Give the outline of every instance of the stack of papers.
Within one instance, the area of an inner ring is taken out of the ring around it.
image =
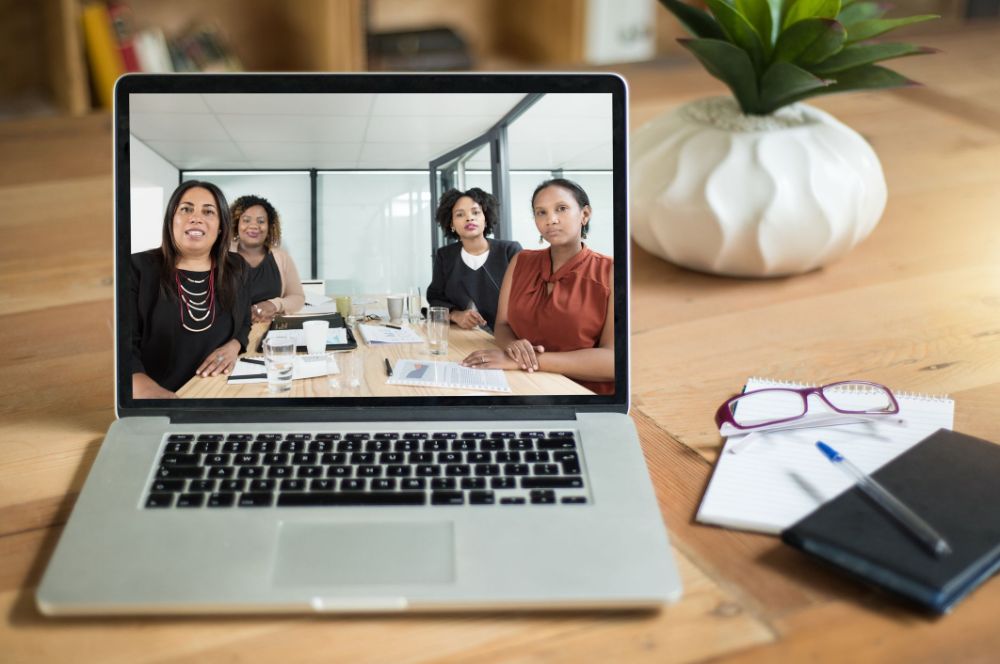
[[[308,356],[295,356],[292,380],[312,378],[338,373],[339,369],[334,361],[326,355]],[[228,378],[228,384],[239,384],[266,383],[267,379],[265,361],[261,358],[241,358]]]
[[[387,380],[387,384],[426,387],[438,387],[468,390],[483,390],[510,393],[511,389],[502,370],[494,369],[472,369],[453,362],[411,360],[398,360],[393,368],[393,375]]]
[[[411,328],[405,325],[400,329],[380,325],[360,324],[359,329],[365,341],[370,345],[385,344],[402,344],[423,343],[424,339]]]
[[[296,346],[306,346],[305,330],[299,328],[297,329],[273,330],[269,331],[267,336],[276,335],[285,338],[292,338]],[[337,327],[328,329],[326,343],[328,345],[347,344],[347,333],[346,328]]]

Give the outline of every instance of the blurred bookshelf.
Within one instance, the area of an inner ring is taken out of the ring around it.
[[[109,105],[111,83],[122,71],[347,71],[608,69],[620,62],[655,60],[687,62],[691,59],[675,41],[686,33],[656,0],[321,0],[51,0],[0,0],[0,118],[46,115],[81,115]],[[942,20],[915,27],[914,33],[953,30],[970,17],[995,17],[1000,11],[1000,0],[898,0],[896,13],[941,13]]]

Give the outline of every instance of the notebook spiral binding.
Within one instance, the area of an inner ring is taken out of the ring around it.
[[[948,394],[936,394],[891,390],[893,395],[899,398],[903,398],[913,400],[937,402],[948,402],[952,400]],[[773,387],[785,387],[796,389],[814,387],[818,387],[818,384],[784,380],[778,380],[754,376],[750,380],[766,383]],[[875,392],[874,388],[857,386],[853,388],[844,387],[838,388],[841,391],[857,394],[861,394]]]

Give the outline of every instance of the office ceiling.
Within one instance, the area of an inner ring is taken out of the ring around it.
[[[427,169],[429,161],[462,145],[489,129],[524,97],[520,94],[175,94],[152,95],[146,94],[130,98],[130,132],[178,169]],[[509,130],[509,151],[512,168],[537,170],[611,169],[611,95],[551,94],[540,99],[513,123]],[[468,160],[467,168],[489,168],[488,152],[484,151]]]

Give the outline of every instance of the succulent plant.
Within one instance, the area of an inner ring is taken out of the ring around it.
[[[894,29],[939,17],[935,15],[919,15],[901,18],[882,18],[890,6],[885,3],[857,0],[704,0],[711,13],[677,0],[659,0],[694,37],[677,40],[695,55],[710,74],[724,82],[731,90],[745,115],[767,115],[784,106],[814,96],[852,90],[867,90],[898,87],[915,84],[909,78],[874,63],[904,56],[931,53],[936,50],[905,43],[879,43],[868,41]]]

